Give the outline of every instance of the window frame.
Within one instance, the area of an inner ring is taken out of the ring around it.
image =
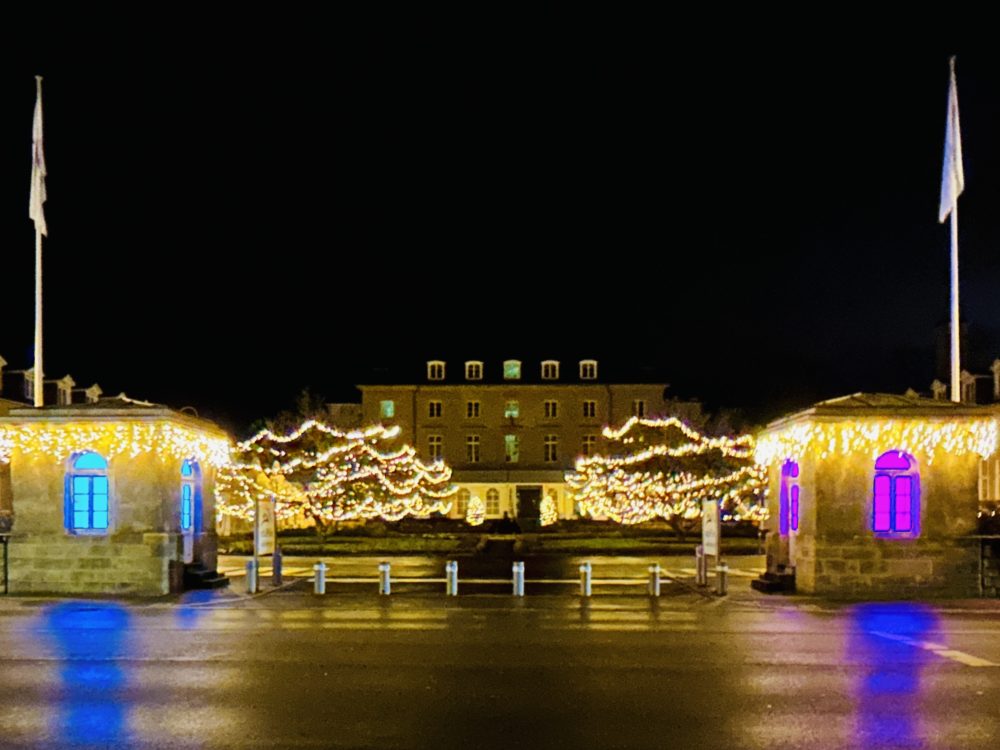
[[[500,507],[500,492],[495,488],[489,488],[486,493],[485,498],[485,512],[487,516],[497,517],[501,515]],[[493,502],[491,505],[491,499]]]
[[[632,415],[640,419],[644,419],[646,416],[646,399],[633,399],[632,404]]]
[[[70,458],[65,477],[64,516],[64,528],[68,534],[81,535],[105,536],[113,532],[112,493],[109,461],[96,451],[84,450],[73,454]],[[76,479],[87,479],[87,513],[89,526],[76,526],[76,507],[77,485]],[[87,456],[95,456],[101,460],[103,467],[78,467],[77,464]],[[106,507],[104,511],[95,511],[94,496],[105,495]],[[102,526],[94,526],[94,512],[106,514],[106,524]],[[94,479],[103,479],[106,493],[94,493]]]
[[[427,413],[429,419],[438,419],[442,417],[443,411],[443,402],[439,400],[428,400],[428,409]]]
[[[504,435],[504,447],[505,463],[514,464],[519,463],[520,436],[516,434],[508,433]],[[510,449],[513,445],[513,450]]]
[[[871,510],[869,516],[870,529],[877,539],[911,539],[919,537],[921,519],[919,465],[912,455],[899,450],[890,450],[879,455],[873,464],[873,473],[871,487]],[[884,513],[888,515],[888,528],[880,528],[879,516],[884,514],[879,509],[880,488],[880,484],[888,487],[888,506]],[[900,513],[897,500],[902,487],[907,488],[909,513]],[[886,464],[894,456],[907,462],[907,468],[878,465],[886,458]],[[909,517],[909,528],[898,529],[897,525],[901,517]]]
[[[522,362],[519,360],[504,360],[503,365],[503,380],[520,380],[522,373]],[[516,374],[509,374],[508,367],[511,365],[515,366]]]
[[[543,417],[547,420],[558,420],[559,402],[555,399],[547,399],[543,401]]]
[[[582,456],[589,457],[594,456],[598,437],[596,434],[584,434],[581,443]]]
[[[431,434],[427,436],[428,458],[432,461],[438,461],[443,459],[443,436],[439,434]]]
[[[598,364],[596,360],[582,360],[579,364],[581,380],[597,380],[597,366]]]
[[[582,417],[585,419],[596,419],[597,405],[597,401],[592,399],[582,400]]]
[[[427,361],[427,379],[430,381],[443,381],[445,378],[446,369],[445,371],[446,361],[435,360]]]
[[[558,435],[550,434],[544,435],[543,444],[543,461],[546,463],[554,463],[558,462]]]
[[[484,362],[473,360],[465,362],[465,379],[469,381],[481,381],[483,377]]]
[[[544,360],[541,364],[541,380],[559,380],[559,361],[553,360]]]
[[[480,463],[482,455],[481,450],[482,441],[480,435],[476,433],[466,435],[466,463],[471,464]]]
[[[466,420],[481,419],[482,411],[482,402],[479,400],[466,400]]]
[[[381,399],[379,403],[379,411],[380,419],[395,419],[395,400],[391,399]]]

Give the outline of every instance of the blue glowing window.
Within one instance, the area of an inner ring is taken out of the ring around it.
[[[799,507],[800,489],[798,485],[799,467],[795,461],[789,460],[783,464],[781,471],[781,479],[779,491],[779,533],[784,536],[791,531],[797,531],[799,527]]]
[[[67,484],[66,525],[69,530],[106,530],[109,526],[110,505],[109,500],[109,484],[107,474],[107,461],[101,456],[92,452],[87,452],[75,457]]]
[[[200,527],[201,522],[200,515],[200,479],[197,464],[191,460],[182,461],[181,474],[180,523],[182,531],[191,531],[196,524]]]
[[[895,450],[882,455],[876,460],[873,486],[872,529],[877,535],[891,536],[898,535],[910,537],[919,534],[919,496],[918,475],[915,459]]]

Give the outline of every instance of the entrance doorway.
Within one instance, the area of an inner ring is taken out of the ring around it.
[[[540,506],[542,498],[542,487],[538,485],[518,486],[516,490],[516,516],[523,531],[533,531],[538,529],[540,525]]]

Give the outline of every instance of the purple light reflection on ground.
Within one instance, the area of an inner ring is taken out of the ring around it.
[[[859,605],[851,611],[851,630],[849,634],[846,661],[860,665],[861,671],[852,687],[855,709],[854,733],[857,746],[877,748],[920,748],[927,747],[921,725],[922,673],[924,668],[933,657],[931,653],[917,646],[913,642],[930,640],[930,634],[938,628],[938,618],[933,609],[925,605],[906,603],[875,603]]]

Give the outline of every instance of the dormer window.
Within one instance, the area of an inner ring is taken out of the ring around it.
[[[580,362],[580,379],[585,380],[595,380],[597,377],[597,360],[584,360]]]
[[[542,380],[557,380],[559,377],[559,362],[552,360],[542,361]]]
[[[465,374],[466,380],[482,380],[483,364],[481,361],[467,361],[465,364]]]
[[[427,364],[427,374],[428,380],[435,381],[440,381],[445,379],[445,361],[429,361]]]
[[[521,379],[521,362],[517,360],[506,360],[503,364],[503,376],[505,380],[517,380]]]

